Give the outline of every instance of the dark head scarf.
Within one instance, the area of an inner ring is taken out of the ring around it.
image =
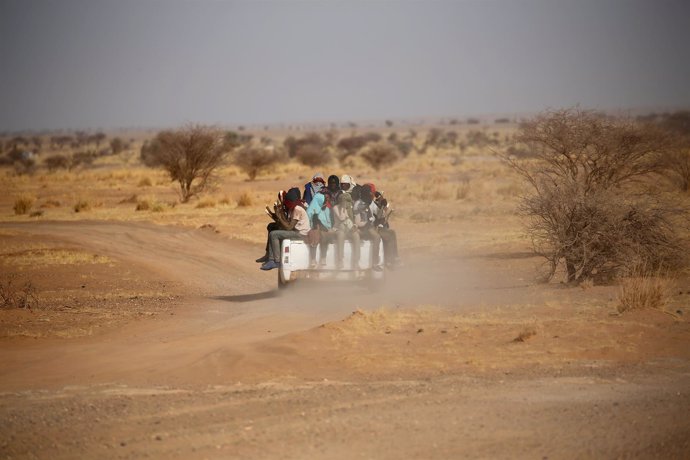
[[[299,188],[294,187],[289,189],[285,197],[284,202],[285,206],[288,210],[292,210],[296,206],[301,203],[301,193]]]

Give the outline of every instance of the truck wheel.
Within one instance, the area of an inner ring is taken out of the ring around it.
[[[284,289],[288,287],[289,281],[286,281],[283,277],[282,273],[279,269],[278,274],[278,288],[280,289]]]

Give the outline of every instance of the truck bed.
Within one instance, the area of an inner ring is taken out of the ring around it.
[[[344,265],[342,269],[336,269],[335,250],[335,244],[329,243],[325,265],[314,268],[309,268],[309,248],[305,241],[299,240],[284,239],[281,246],[281,266],[278,270],[278,283],[281,288],[289,283],[298,279],[326,280],[335,281],[369,281],[382,280],[385,272],[373,270],[371,245],[370,241],[361,241],[360,246],[360,259],[357,269],[352,269],[351,264],[352,247],[350,241],[345,241],[344,248]],[[383,249],[382,243],[379,247],[379,261],[382,266],[384,262]],[[318,262],[320,247],[316,247],[316,258]]]

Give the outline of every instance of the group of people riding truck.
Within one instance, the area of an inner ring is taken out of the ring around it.
[[[264,256],[256,260],[262,270],[270,270],[281,266],[280,252],[282,239],[303,239],[310,245],[310,269],[324,267],[329,244],[335,243],[335,252],[336,269],[359,270],[359,252],[361,239],[370,241],[373,255],[373,269],[380,272],[383,268],[379,256],[379,246],[383,243],[385,265],[389,268],[395,268],[399,263],[396,232],[389,227],[388,221],[391,211],[382,191],[377,191],[374,184],[357,185],[350,175],[343,175],[340,179],[335,175],[329,176],[327,182],[322,174],[318,173],[305,185],[303,195],[298,187],[280,192],[272,210],[266,205],[266,212],[274,220],[267,225],[268,236]],[[344,266],[344,240],[351,241],[352,255],[349,268]],[[318,263],[316,251],[317,245],[319,249]]]

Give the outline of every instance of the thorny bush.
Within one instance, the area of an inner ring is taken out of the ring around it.
[[[645,180],[658,170],[658,156],[667,147],[668,137],[653,126],[642,126],[626,120],[614,120],[590,111],[566,109],[543,114],[521,125],[516,141],[520,147],[529,151],[530,157],[515,158],[507,153],[501,154],[503,160],[530,183],[531,192],[523,198],[520,209],[528,219],[528,233],[532,239],[535,252],[546,259],[548,269],[544,280],[551,280],[560,266],[565,268],[567,283],[577,283],[589,279],[605,280],[628,273],[642,264],[652,269],[674,269],[684,264],[682,244],[675,230],[675,218],[683,213],[682,209],[663,204],[660,193],[645,187]]]

